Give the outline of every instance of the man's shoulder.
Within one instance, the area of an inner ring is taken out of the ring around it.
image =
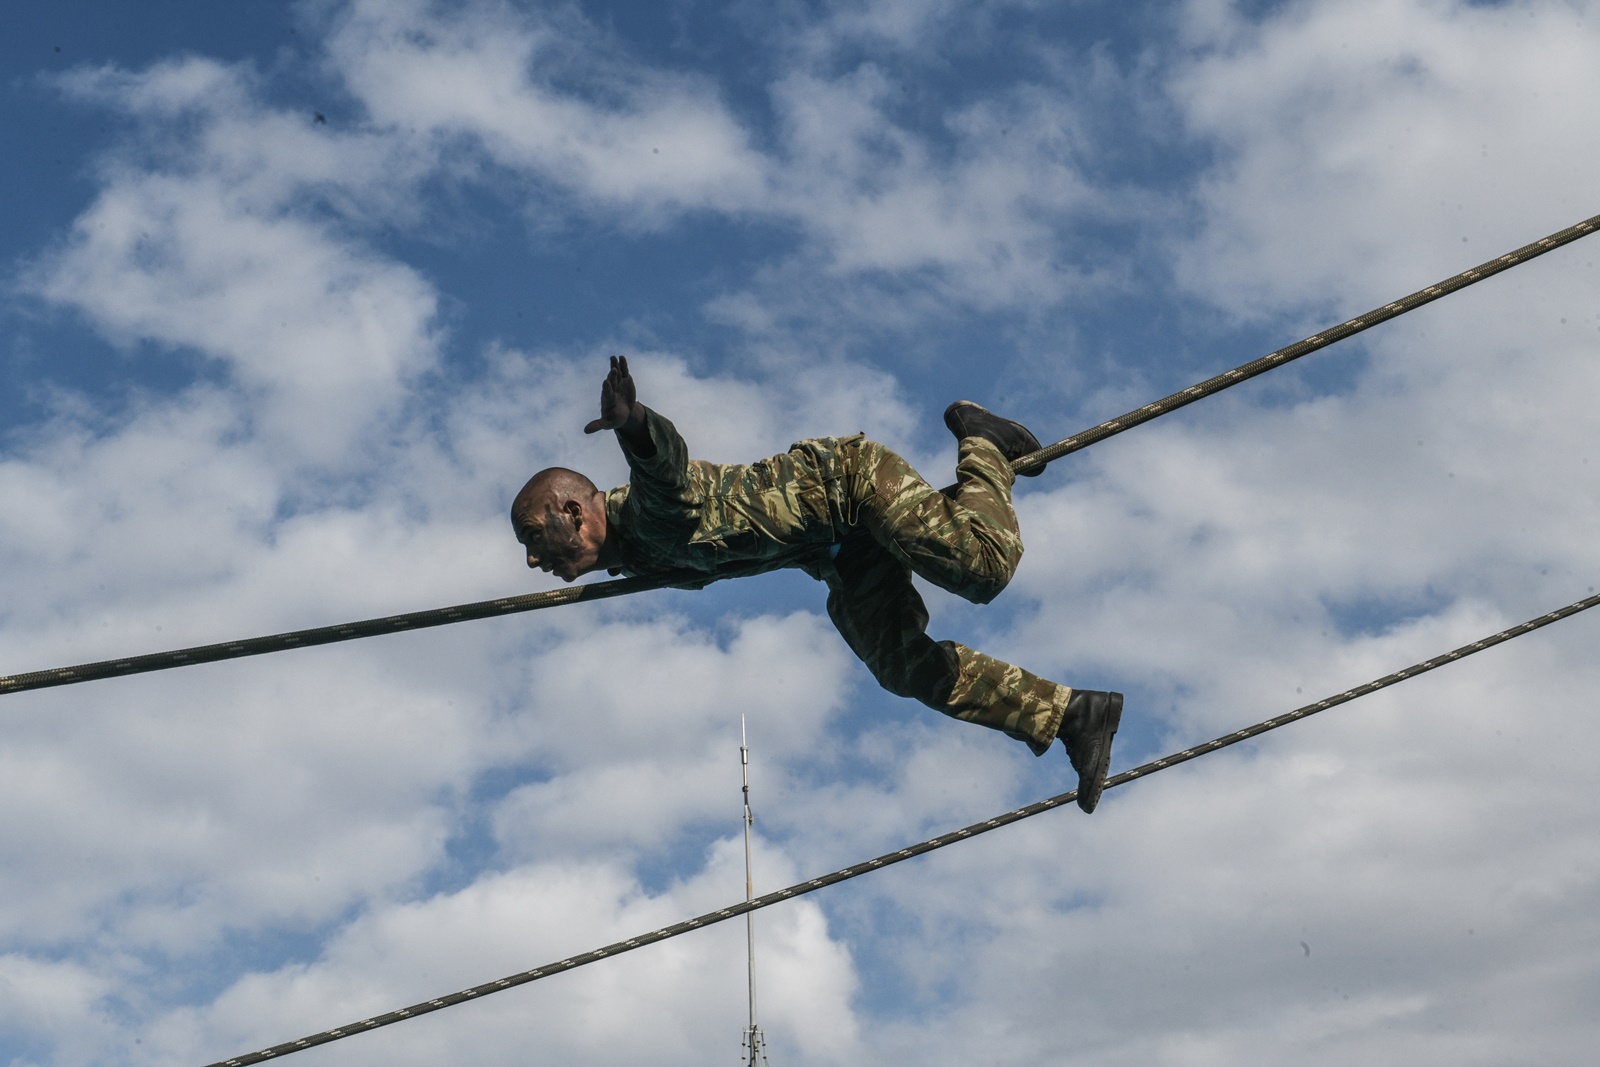
[[[716,480],[718,472],[726,466],[696,459],[686,459],[683,465],[681,480],[691,496]],[[624,483],[604,492],[608,512],[625,506],[632,495],[631,489],[632,483]]]

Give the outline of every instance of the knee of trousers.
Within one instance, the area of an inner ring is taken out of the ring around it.
[[[897,696],[918,700],[936,707],[947,701],[959,677],[960,665],[959,656],[950,642],[929,642],[916,652],[870,664],[875,678],[883,689]]]
[[[986,550],[976,555],[968,563],[961,589],[955,591],[965,599],[978,604],[987,604],[996,598],[1008,585],[1014,575],[1022,554],[1020,545],[1013,551],[991,546],[985,546]]]
[[[976,577],[963,591],[964,598],[976,604],[989,604],[1008,586],[1011,574],[991,577]]]

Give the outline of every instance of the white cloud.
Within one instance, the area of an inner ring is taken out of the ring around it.
[[[1600,160],[1599,73],[1591,61],[1600,36],[1590,5],[1476,4],[1414,0],[1361,0],[1343,4],[1294,4],[1260,25],[1239,25],[1206,45],[1173,83],[1173,96],[1192,132],[1225,149],[1224,162],[1198,189],[1207,222],[1197,243],[1180,249],[1180,276],[1188,287],[1236,313],[1259,313],[1281,307],[1364,311],[1595,214],[1584,181]]]
[[[203,1013],[184,1012],[164,1027],[180,1045],[161,1051],[205,1055],[243,1051],[509,974],[650,930],[736,899],[743,885],[741,847],[727,839],[713,848],[702,871],[662,893],[650,895],[615,865],[542,863],[481,879],[469,888],[414,904],[381,909],[347,927],[318,962],[245,978]],[[603,1058],[648,1056],[655,1063],[699,1063],[718,1042],[736,1048],[743,1002],[744,924],[730,921],[703,934],[637,950],[630,954],[361,1038],[368,1052],[396,1062],[435,1062],[468,1047],[482,1063],[523,1062],[530,1042],[545,1055],[572,1061],[593,1061],[598,1035],[605,1035]],[[765,1003],[771,1029],[806,1052],[830,1057],[852,1048],[856,1024],[847,1002],[854,984],[849,954],[832,940],[816,905],[802,900],[761,915],[763,967],[785,979],[771,983]],[[781,855],[762,849],[762,869],[794,876]]]
[[[787,28],[792,39],[784,42],[812,62],[831,62],[857,48],[888,49],[919,62],[929,62],[928,58],[949,51],[980,50],[996,36],[998,17],[1041,7],[1037,0],[828,0],[811,22],[794,18]]]
[[[432,872],[448,866],[446,842],[479,817],[469,794],[484,773],[506,767],[556,767],[549,793],[570,796],[591,829],[674,835],[684,823],[728,814],[736,771],[729,707],[749,706],[771,758],[805,758],[838,703],[847,653],[815,615],[752,616],[718,639],[680,620],[650,625],[554,614],[10,698],[4,836],[13,860],[0,919],[19,966],[44,966],[43,954],[60,950],[103,984],[84,996],[87,1012],[121,991],[147,959],[185,958],[224,978],[257,965],[214,958],[229,930],[292,940],[411,896]],[[521,569],[503,517],[509,487],[567,441],[593,455],[616,452],[609,438],[565,434],[551,414],[593,402],[598,373],[560,360],[501,354],[499,373],[449,395],[432,432],[410,435],[345,498],[279,511],[294,489],[293,460],[277,455],[273,441],[233,431],[249,398],[212,387],[141,405],[119,424],[92,428],[66,412],[5,461],[8,563],[22,575],[3,636],[7,662],[32,667],[462,600],[476,581],[486,596],[502,594]],[[645,361],[646,377],[694,411],[743,397],[752,418],[723,432],[723,447],[749,450],[842,388],[782,411],[745,383],[690,377],[678,360]],[[516,792],[501,804],[505,859],[534,846],[544,863],[593,855],[607,840],[552,823],[555,802],[528,825],[516,825]],[[134,1025],[151,1048],[200,1048],[194,1012],[159,1018],[160,987]],[[781,935],[805,966],[834,966],[817,930]],[[78,944],[97,935],[115,943],[124,961],[79,960]],[[729,791],[698,796],[682,784],[721,772]],[[815,989],[800,981],[796,1011],[823,1010]]]
[[[312,132],[310,121],[256,104],[249,73],[197,58],[158,65],[139,75],[113,69],[79,71],[61,80],[69,94],[120,110],[158,131],[142,154],[130,148],[105,166],[103,188],[63,242],[23,273],[21,290],[76,312],[113,343],[136,354],[142,344],[195,352],[226,367],[237,385],[263,398],[242,428],[272,436],[280,453],[321,465],[345,464],[374,419],[395,416],[407,386],[437,359],[436,293],[414,270],[365,250],[318,216],[318,205],[386,198],[411,179],[395,154],[361,137],[342,140]]]
[[[901,885],[901,903],[927,916],[907,972],[945,974],[964,945],[938,936],[941,901],[986,902],[975,918],[1004,930],[965,962],[970,981],[947,995],[957,1014],[932,1042],[908,1025],[893,1037],[901,1057],[926,1062],[1030,1062],[1068,1049],[1088,1063],[1338,1063],[1373,1057],[1432,1064],[1540,1053],[1556,1062],[1582,1062],[1593,1036],[1585,1012],[1566,1010],[1573,978],[1594,968],[1567,924],[1592,911],[1596,886],[1583,829],[1594,777],[1557,751],[1586,746],[1587,639],[1595,623],[1586,617],[1270,736],[1249,753],[1225,753],[1113,794],[1088,826],[1019,832],[1006,882],[1047,901],[1000,898],[975,860],[970,890]],[[1592,584],[1593,464],[1577,399],[1593,393],[1592,257],[1581,247],[1472,290],[1365,339],[1373,355],[1338,393],[1292,403],[1294,384],[1262,406],[1255,386],[1069,461],[1074,483],[1027,493],[1021,511],[1032,549],[1013,592],[1039,603],[1023,630],[997,636],[993,648],[1059,678],[1129,688],[1123,760],[1195,742],[1386,673],[1585,595]],[[1392,4],[1298,4],[1208,53],[1176,87],[1197,128],[1232,151],[1201,192],[1207,225],[1181,251],[1185,284],[1236,313],[1316,315],[1362,310],[1588,214],[1573,175],[1593,153],[1571,112],[1539,107],[1530,94],[1589,74],[1555,46],[1549,69],[1521,78],[1538,46],[1570,32],[1565,9]],[[1472,255],[1456,262],[1439,236],[1458,213],[1416,208],[1428,185],[1468,195]],[[1380,136],[1421,90],[1432,84],[1429,136],[1388,144]],[[1513,160],[1482,164],[1485,142],[1558,157],[1535,175]],[[1402,76],[1386,68],[1398,47],[1423,53],[1423,68]],[[1033,1021],[1049,1014],[1072,1036],[1055,1043]],[[1324,376],[1348,353],[1317,355]]]
[[[228,370],[220,382],[140,399],[114,423],[66,403],[0,458],[0,564],[9,578],[0,649],[19,668],[498,595],[524,578],[504,522],[507,497],[533,468],[559,461],[613,482],[626,475],[610,440],[581,435],[607,351],[629,350],[646,400],[680,422],[698,455],[735,461],[813,434],[869,429],[899,447],[920,440],[913,356],[867,368],[848,360],[890,274],[917,291],[889,309],[1004,309],[1060,298],[1073,219],[1105,208],[1073,165],[1086,131],[1057,90],[1021,84],[982,98],[943,95],[939,135],[903,122],[887,65],[799,66],[771,83],[786,128],[763,150],[709,81],[654,70],[618,77],[613,43],[569,16],[415,6],[351,8],[329,52],[381,129],[335,136],[265,105],[249,72],[199,61],[76,75],[73,89],[139,118],[141,138],[103,170],[101,194],[29,282],[121,343],[191,347]],[[65,1063],[208,1059],[296,1036],[653,928],[738,898],[740,849],[724,829],[737,805],[735,711],[747,705],[759,747],[757,890],[782,885],[1070,786],[1064,762],[876,694],[822,618],[741,590],[570,610],[7,699],[0,790],[8,1044]],[[1589,826],[1593,620],[1586,617],[1111,795],[1094,818],[1058,812],[762,916],[763,1025],[793,1062],[1310,1063],[1538,1058],[1578,1064],[1591,1048],[1597,855]],[[1064,680],[1124,686],[1132,698],[1119,761],[1209,736],[1397,668],[1583,594],[1592,570],[1593,272],[1580,245],[1370,335],[1371,357],[1336,388],[1253,386],[1069,461],[1070,482],[1022,483],[1029,555],[1010,597],[983,613],[936,601],[941,629]],[[1221,17],[1173,88],[1195,135],[1231,153],[1200,189],[1184,284],[1234,314],[1320,315],[1326,305],[1367,307],[1567,221],[1590,172],[1582,43],[1566,8],[1295,4],[1253,26]],[[422,172],[462,177],[461,136],[492,161],[639,227],[715,212],[800,223],[802,240],[715,307],[764,339],[739,365],[601,336],[531,354],[495,347],[481,378],[435,382],[437,282],[362,242],[374,218],[413,228],[427,209],[401,207]],[[356,1040],[354,1055],[397,1061],[522,1060],[702,1062],[743,1025],[743,930],[735,924]],[[854,40],[920,41],[966,8],[841,7]],[[820,291],[850,306],[815,312],[815,351],[785,319]],[[1554,150],[1560,165],[1515,169],[1483,144]],[[663,170],[630,169],[631,152],[660,133]],[[1413,120],[1429,134],[1378,146]],[[604,60],[571,91],[572,63]],[[1416,212],[1435,186],[1457,198]]]
[[[435,300],[427,285],[407,268],[373,261],[315,228],[289,217],[262,218],[241,212],[226,190],[208,180],[144,174],[116,184],[80,220],[68,245],[47,263],[35,291],[48,300],[78,309],[113,341],[131,347],[146,342],[195,350],[226,363],[243,387],[263,390],[267,403],[257,415],[264,432],[313,461],[337,465],[373,418],[394,412],[402,397],[402,384],[431,364],[434,354],[429,325]]]
[[[635,220],[653,223],[682,210],[708,209],[737,212],[759,199],[766,170],[741,129],[706,81],[649,69],[608,55],[599,34],[571,13],[525,14],[500,3],[476,3],[445,8],[419,0],[398,3],[353,2],[339,15],[328,43],[331,62],[379,125],[451,141],[469,137],[496,165],[532,174],[599,204],[633,209]]]
[[[817,616],[801,614],[782,619],[760,617],[737,623],[724,650],[702,632],[685,632],[671,621],[633,625],[618,623],[555,646],[529,661],[525,669],[533,717],[526,727],[538,756],[557,776],[512,792],[494,814],[496,833],[509,855],[538,855],[554,847],[608,849],[620,844],[649,850],[669,840],[675,828],[730,812],[736,786],[738,714],[746,713],[773,762],[801,761],[815,749],[839,704],[847,651]]]
[[[903,46],[920,43],[930,26],[939,26],[948,29],[958,16],[983,20],[1008,8],[1034,7],[1033,0],[1002,0],[995,2],[964,0],[943,0],[931,3],[918,3],[913,0],[870,0],[836,4],[835,27],[847,35],[880,36]]]
[[[1082,144],[1071,104],[1061,96],[1041,90],[1023,91],[1013,99],[985,100],[946,115],[946,132],[955,143],[952,159],[927,138],[897,125],[889,113],[895,91],[884,72],[867,65],[840,78],[797,73],[775,89],[792,165],[785,168],[784,187],[789,210],[804,220],[834,270],[847,274],[928,270],[948,272],[952,290],[979,307],[1059,301],[1076,271],[1063,267],[1058,227],[1064,219],[1092,213],[1114,214],[1115,204],[1080,177],[1074,157]]]
[[[0,988],[5,994],[0,998],[5,1026],[45,1034],[69,1027],[80,1027],[95,1021],[95,1002],[112,988],[105,976],[75,964],[39,961],[15,954],[0,957]]]
[[[1120,216],[1125,210],[1082,178],[1077,155],[1085,149],[1072,97],[1042,85],[985,97],[949,110],[931,136],[904,125],[889,76],[869,63],[840,74],[798,68],[773,82],[772,104],[780,116],[778,144],[766,152],[706,82],[628,60],[613,39],[571,11],[526,13],[492,2],[445,9],[416,0],[401,4],[353,4],[334,21],[329,60],[379,126],[407,138],[420,135],[446,154],[465,139],[497,167],[538,181],[520,194],[536,219],[549,222],[570,200],[631,226],[662,227],[697,211],[800,228],[811,251],[842,276],[928,271],[945,281],[942,298],[986,308],[1056,302],[1071,290],[1097,284],[1098,270],[1074,264],[1054,229],[1066,217]],[[876,5],[840,14],[840,42],[860,33],[920,34],[924,17],[905,5]],[[954,5],[933,19],[951,35],[953,20],[985,18],[982,8]],[[780,297],[787,282],[779,278],[770,297]]]

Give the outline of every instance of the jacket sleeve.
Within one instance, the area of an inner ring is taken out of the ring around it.
[[[620,433],[617,440],[630,469],[630,486],[627,507],[633,514],[636,535],[650,541],[656,536],[681,536],[684,530],[692,531],[698,524],[702,502],[690,476],[687,446],[671,421],[641,404],[645,411],[645,429],[654,448],[654,455],[643,456],[630,447]]]

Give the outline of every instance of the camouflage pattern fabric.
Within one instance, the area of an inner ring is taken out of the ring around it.
[[[927,635],[928,612],[911,579],[913,573],[971,602],[988,603],[1007,585],[1024,551],[1011,501],[1012,471],[999,450],[982,438],[961,441],[956,490],[951,497],[932,487],[894,451],[860,436],[799,441],[786,453],[750,465],[723,465],[688,459],[686,445],[669,420],[652,411],[645,418],[655,455],[642,457],[621,443],[633,480],[607,494],[608,523],[617,532],[622,574],[647,575],[681,569],[698,570],[714,581],[723,567],[800,567],[829,585],[828,613],[844,639],[886,690],[922,702],[950,716],[1002,731],[1042,755],[1054,740],[1072,690],[954,642],[936,642]]]
[[[927,635],[928,612],[912,581],[913,572],[941,588],[976,603],[988,603],[1005,588],[1022,556],[1023,547],[1011,501],[1012,470],[999,451],[986,440],[970,438],[961,441],[954,498],[930,487],[903,458],[880,444],[863,440],[854,447],[860,523],[847,534],[830,568],[818,568],[829,587],[827,611],[841,635],[887,691],[918,700],[950,716],[1001,731],[1027,744],[1036,756],[1046,752],[1055,738],[1072,690],[953,641],[935,641]]]
[[[842,441],[830,438],[798,443],[785,453],[749,465],[716,464],[688,458],[686,444],[668,419],[646,408],[645,426],[655,450],[653,456],[640,456],[617,437],[631,471],[631,483],[609,491],[606,502],[608,527],[618,532],[621,564],[613,573],[652,575],[674,570],[694,570],[715,581],[718,571],[735,564],[746,574],[753,563],[762,570],[801,566],[824,560],[849,529],[844,471],[838,455]]]

